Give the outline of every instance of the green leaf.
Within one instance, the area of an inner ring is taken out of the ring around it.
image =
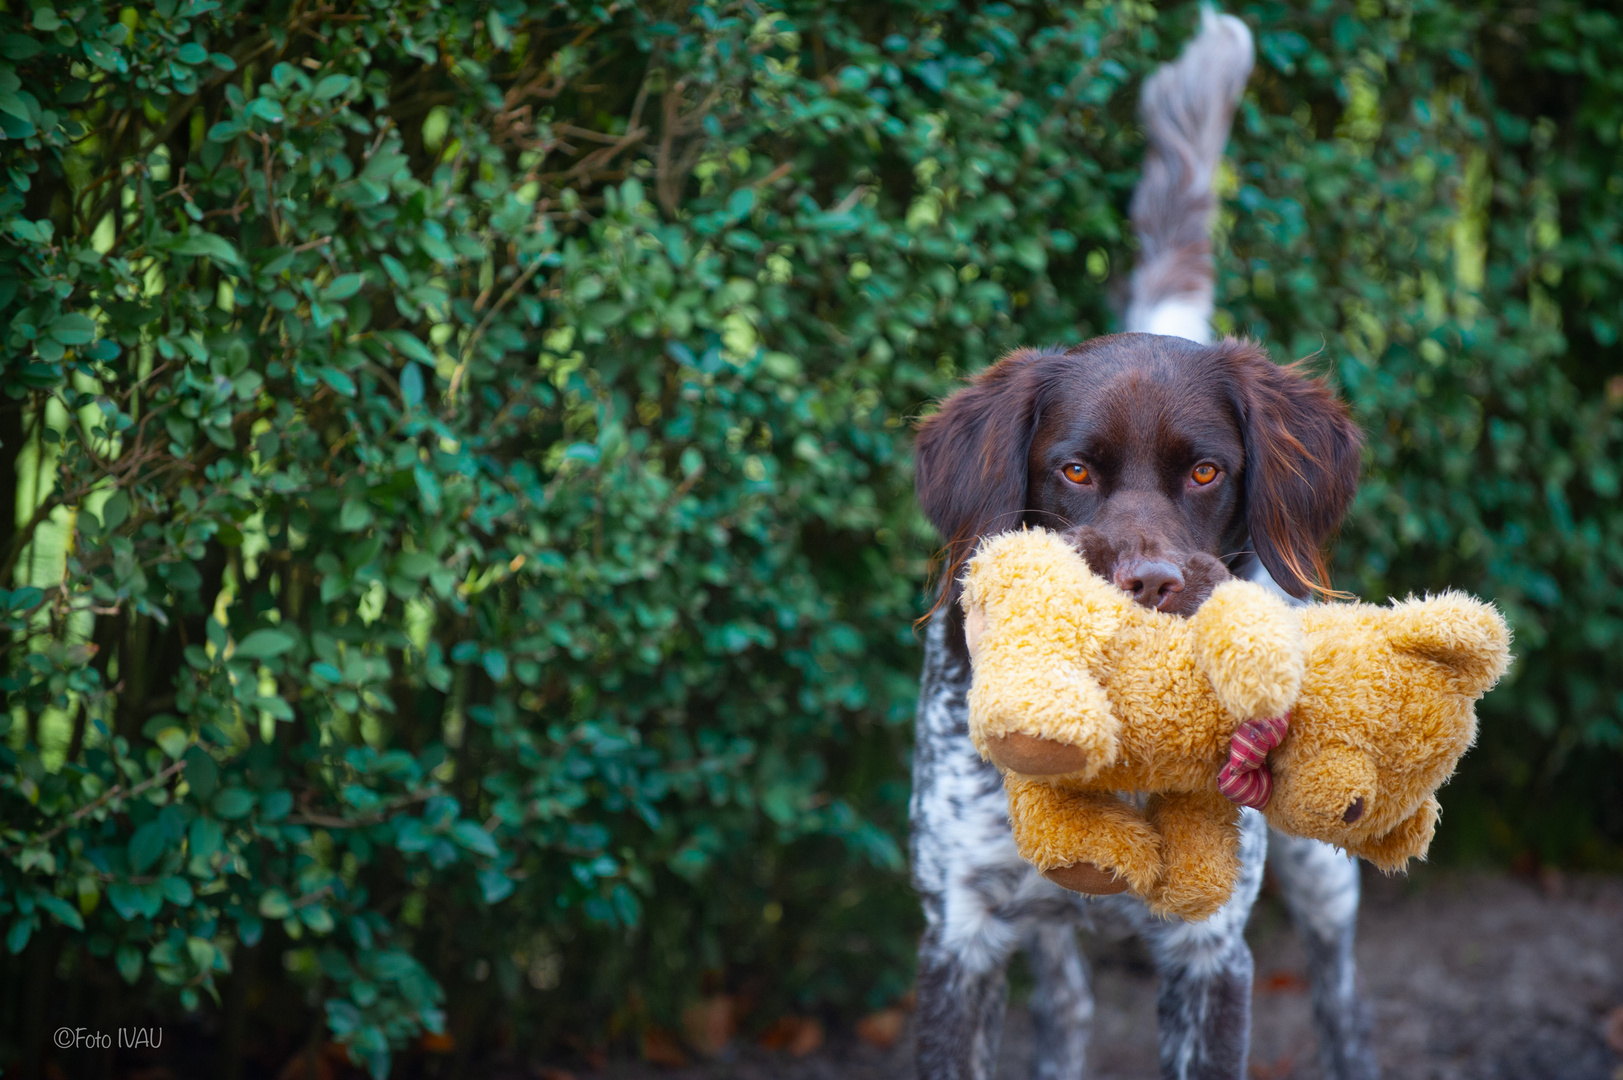
[[[192,256],[205,256],[231,269],[239,269],[242,264],[235,246],[225,238],[214,234],[204,233],[194,233],[174,245],[170,250],[177,254]]]
[[[435,363],[435,356],[422,342],[409,332],[402,330],[386,331],[382,336],[409,360],[414,360],[432,368]]]
[[[352,81],[349,76],[341,74],[329,74],[318,81],[313,90],[313,95],[316,99],[325,101],[338,97],[347,91]]]
[[[36,892],[35,901],[59,922],[74,930],[82,932],[85,928],[82,916],[77,907],[67,901],[52,894],[44,892]]]
[[[479,872],[476,876],[480,886],[483,899],[488,904],[496,904],[514,892],[515,886],[506,873],[494,867],[489,867]]]
[[[120,974],[124,979],[126,983],[132,985],[136,983],[140,977],[144,962],[141,952],[133,945],[125,944],[118,948],[115,955],[115,962]]]
[[[100,514],[104,530],[109,531],[116,529],[128,519],[131,507],[131,500],[126,490],[118,489],[102,505]]]
[[[296,639],[286,631],[278,628],[265,628],[251,632],[246,638],[238,642],[232,654],[234,659],[264,659],[281,655],[293,649],[296,644]]]
[[[452,826],[451,835],[458,844],[478,854],[493,857],[500,853],[492,837],[475,821],[464,819]]]
[[[373,520],[372,510],[364,501],[357,499],[346,499],[342,504],[338,520],[339,529],[346,532],[358,532],[368,527]]]
[[[357,387],[351,377],[341,370],[330,367],[323,367],[317,373],[319,377],[337,393],[347,398],[354,398],[357,393]]]
[[[280,104],[274,100],[264,97],[259,97],[250,102],[246,111],[246,115],[251,118],[256,118],[272,124],[282,123],[285,119],[285,115]]]
[[[312,903],[298,909],[298,915],[301,922],[307,927],[318,934],[328,934],[334,929],[336,924],[331,912],[323,903]]]
[[[403,403],[408,410],[417,408],[422,402],[424,391],[424,382],[421,368],[417,363],[407,362],[403,367],[399,381]]]
[[[86,38],[82,43],[85,55],[93,64],[105,71],[115,72],[120,68],[123,57],[120,50],[104,42]]]
[[[434,555],[423,552],[405,552],[396,559],[396,572],[402,576],[414,580],[420,580],[426,577],[442,564]]]
[[[238,787],[231,787],[222,790],[216,795],[211,804],[213,811],[218,817],[228,820],[236,820],[247,816],[252,810],[255,802],[254,797],[250,792]]]
[[[354,272],[336,276],[321,292],[322,301],[335,302],[345,300],[356,294],[365,283],[365,277],[363,273]]]
[[[195,42],[189,42],[182,45],[175,53],[176,58],[183,63],[191,65],[200,65],[208,60],[208,50]]]
[[[214,760],[202,746],[194,745],[185,752],[186,765],[184,775],[192,796],[200,802],[206,803],[216,790],[218,782],[218,768]]]
[[[199,817],[194,819],[189,829],[188,841],[191,858],[207,861],[223,849],[223,829],[217,822],[205,817]]]
[[[163,729],[155,736],[155,740],[164,753],[172,759],[179,759],[186,751],[191,741],[189,734],[181,728],[172,726]]]
[[[167,845],[167,838],[161,824],[155,820],[146,823],[135,830],[128,844],[128,857],[132,873],[139,875],[143,873],[162,856]]]
[[[195,896],[193,889],[186,880],[177,876],[171,875],[165,877],[160,883],[165,899],[180,907],[188,907],[193,903]]]
[[[286,919],[292,915],[294,910],[285,892],[279,889],[272,888],[261,895],[258,905],[258,913],[265,918],[276,920]]]
[[[10,60],[26,60],[38,55],[43,51],[43,47],[33,38],[26,35],[13,33],[0,36],[0,55]]]
[[[45,334],[64,345],[81,345],[90,343],[95,338],[96,326],[92,320],[80,314],[64,314],[51,322],[46,328]]]

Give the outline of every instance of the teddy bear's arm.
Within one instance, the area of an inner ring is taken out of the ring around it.
[[[1066,875],[1051,873],[1086,863],[1113,875],[1141,896],[1154,886],[1161,874],[1160,838],[1136,807],[1111,793],[1066,790],[1011,774],[1004,776],[1014,836],[1020,856],[1060,884],[1067,884]]]
[[[1063,773],[1085,780],[1116,761],[1121,728],[1105,692],[1087,668],[1121,623],[1124,598],[1089,570],[1079,554],[1056,534],[1036,528],[1005,534],[986,541],[968,567],[962,597],[974,673],[969,699],[970,737],[981,754],[1016,772]],[[1019,750],[1044,751],[1035,768]],[[1072,752],[1046,752],[1041,741],[1072,748]]]
[[[1211,684],[1220,704],[1238,720],[1281,716],[1295,704],[1306,669],[1306,640],[1298,614],[1260,585],[1238,579],[1220,584],[1189,621],[1196,664]]]
[[[1162,872],[1156,884],[1145,896],[1153,912],[1196,922],[1206,920],[1227,902],[1232,893],[1240,870],[1239,808],[1216,791],[1201,791],[1152,796],[1146,808],[1146,819],[1160,833]]]

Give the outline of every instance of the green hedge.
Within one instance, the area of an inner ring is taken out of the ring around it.
[[[181,0],[123,7],[87,3],[0,11],[0,314],[9,335],[0,384],[0,537],[9,727],[0,759],[6,1059],[35,1070],[53,1025],[215,1014],[194,1036],[223,1076],[270,1068],[330,1033],[380,1075],[421,1030],[450,1030],[461,1070],[490,1052],[581,1052],[670,1027],[699,993],[733,992],[761,1025],[785,1011],[874,1009],[906,991],[917,918],[904,869],[906,760],[930,537],[911,501],[910,424],[959,377],[1017,343],[1079,339],[1111,328],[1110,287],[1132,261],[1122,216],[1142,143],[1132,116],[1138,78],[1188,36],[1195,10],[1132,3],[894,4],[356,3],[340,7]],[[1221,306],[1283,356],[1321,350],[1371,434],[1370,476],[1340,548],[1342,583],[1372,595],[1452,584],[1498,599],[1515,620],[1523,661],[1495,697],[1443,831],[1459,854],[1607,860],[1618,837],[1623,565],[1617,218],[1623,43],[1615,17],[1584,9],[1380,4],[1248,6],[1262,58],[1232,146]]]

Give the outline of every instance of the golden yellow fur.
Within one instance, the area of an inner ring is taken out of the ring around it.
[[[974,673],[969,699],[970,735],[979,751],[1004,770],[1015,836],[1022,856],[1046,873],[1085,862],[1109,870],[1162,914],[1204,920],[1229,898],[1238,869],[1238,809],[1217,791],[1217,774],[1228,758],[1230,737],[1243,721],[1292,712],[1288,736],[1269,758],[1275,787],[1264,813],[1283,832],[1332,842],[1390,872],[1425,854],[1439,813],[1435,794],[1475,736],[1474,702],[1504,673],[1510,659],[1508,629],[1494,607],[1456,593],[1390,605],[1334,604],[1295,610],[1249,581],[1225,581],[1189,620],[1143,608],[1090,571],[1075,549],[1054,532],[1033,528],[988,539],[968,565],[962,596]],[[1075,749],[1054,757],[1066,770],[1034,775],[1031,755],[1013,753],[1023,736]],[[1126,793],[1151,793],[1142,804]]]

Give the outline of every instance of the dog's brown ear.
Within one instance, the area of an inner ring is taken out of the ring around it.
[[[947,400],[939,411],[922,421],[916,444],[916,492],[923,510],[947,544],[946,577],[951,583],[981,537],[1016,527],[1021,521],[1027,496],[1027,460],[1037,420],[1039,361],[1050,354],[1030,348],[1008,354]]]
[[[1229,397],[1238,417],[1245,446],[1244,479],[1247,525],[1253,550],[1277,583],[1298,599],[1315,590],[1328,591],[1328,575],[1322,547],[1340,523],[1355,491],[1360,465],[1361,435],[1344,404],[1336,399],[1324,381],[1304,375],[1298,365],[1276,366],[1257,344],[1229,338],[1218,344],[1220,366],[1227,374]]]

